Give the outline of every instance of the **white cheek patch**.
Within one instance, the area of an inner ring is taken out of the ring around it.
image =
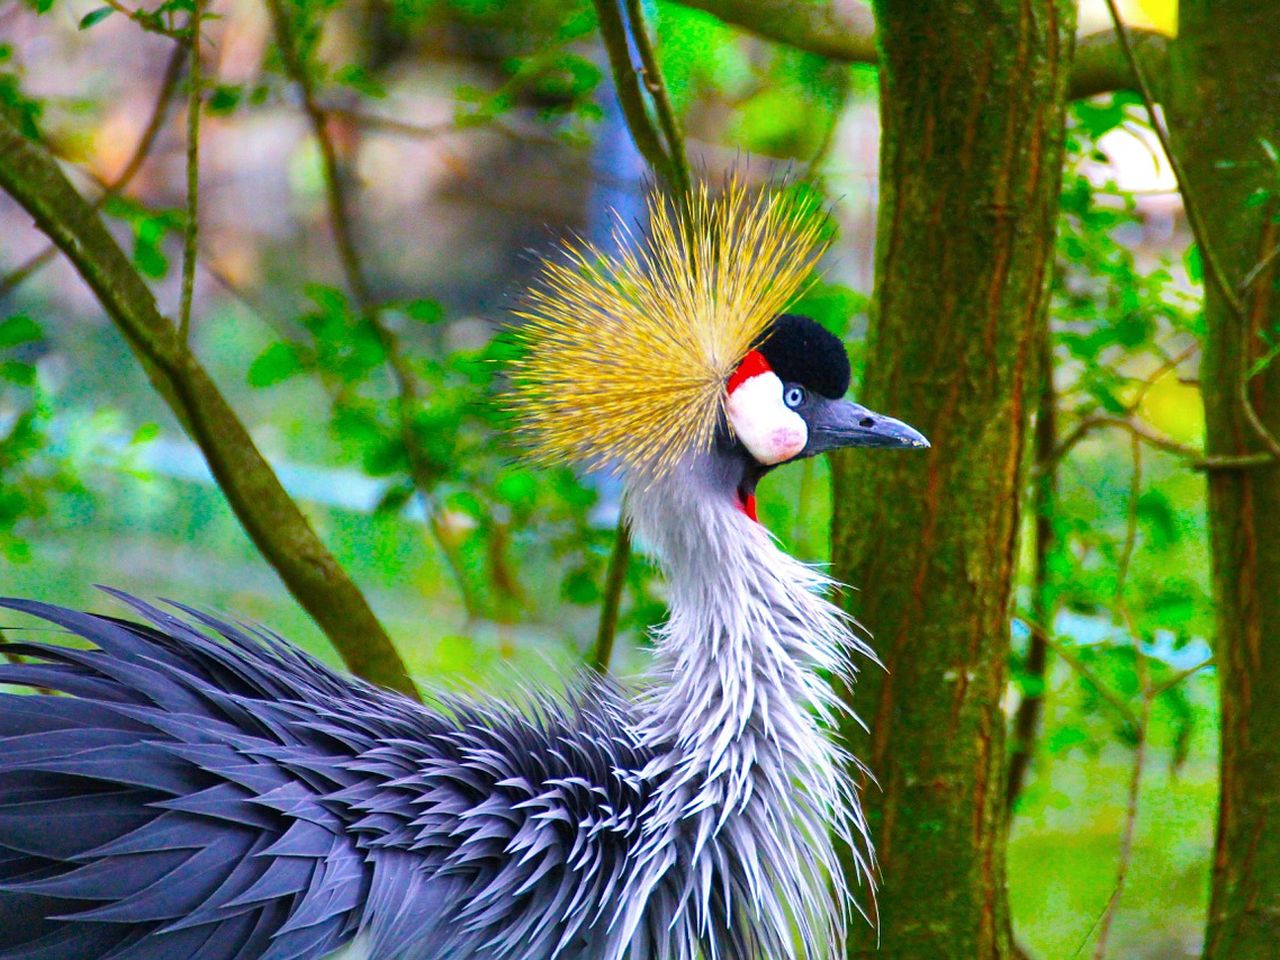
[[[775,373],[767,371],[755,375],[738,384],[729,395],[727,405],[728,417],[735,434],[759,463],[767,465],[780,463],[798,455],[807,444],[807,426],[801,417],[785,405],[783,398],[783,384]]]

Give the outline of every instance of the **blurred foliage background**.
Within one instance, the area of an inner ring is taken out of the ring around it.
[[[553,682],[591,658],[619,494],[608,478],[526,469],[506,432],[500,403],[503,323],[541,253],[571,231],[607,244],[613,216],[637,217],[647,181],[618,105],[587,0],[287,0],[311,90],[300,90],[273,34],[270,6],[254,0],[216,0],[204,22],[199,222],[190,341],[330,548],[364,590],[415,677],[430,684],[499,686],[522,676]],[[1036,469],[1053,471],[1052,544],[1039,583],[1030,547],[1023,561],[1007,709],[1042,695],[1046,718],[1011,826],[1009,881],[1017,938],[1034,957],[1073,957],[1088,940],[1113,891],[1141,694],[1132,636],[1155,638],[1142,651],[1159,673],[1146,736],[1147,762],[1128,889],[1116,913],[1112,956],[1166,958],[1198,953],[1211,852],[1217,720],[1209,643],[1211,624],[1203,477],[1186,462],[1204,438],[1197,378],[1201,270],[1171,174],[1136,96],[1116,92],[1072,105],[1053,294],[1054,444]],[[337,657],[246,537],[200,458],[82,282],[9,198],[0,197],[0,591],[103,609],[94,582],[182,600],[266,623],[330,661]],[[0,1],[0,99],[57,154],[173,315],[182,297],[188,74],[171,34],[190,14],[190,0],[133,8],[87,0]],[[828,196],[839,235],[822,277],[798,306],[847,339],[856,368],[870,290],[877,186],[876,71],[768,42],[690,7],[658,1],[643,7],[695,169],[714,177],[735,164],[760,182],[785,173],[814,181]],[[826,463],[812,461],[770,477],[761,492],[760,518],[791,550],[814,563],[827,560],[830,498]],[[626,675],[644,667],[646,629],[663,616],[662,587],[641,553],[627,569],[614,669]],[[343,166],[356,255],[378,314],[375,324],[333,242],[325,155],[307,119],[310,99]],[[1126,9],[1134,24],[1171,32],[1174,3],[1147,1]],[[1035,633],[1050,637],[1047,673],[1025,669]],[[1104,25],[1103,4],[1084,4],[1081,30]],[[419,394],[406,408],[397,377],[407,370]],[[1133,425],[1164,444],[1135,446]]]

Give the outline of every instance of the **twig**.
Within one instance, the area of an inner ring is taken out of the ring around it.
[[[620,518],[616,529],[615,544],[610,557],[595,647],[592,659],[592,667],[601,674],[608,674],[614,646],[620,607],[620,600],[630,559],[631,545],[628,528],[624,519]]]
[[[423,503],[428,528],[456,584],[469,620],[478,618],[479,607],[459,561],[443,535],[439,512],[431,493],[433,484],[414,431],[413,421],[420,402],[417,382],[396,335],[387,325],[377,309],[355,238],[346,187],[347,181],[333,141],[328,132],[326,111],[319,102],[308,66],[296,44],[292,23],[280,0],[267,0],[278,46],[287,73],[299,91],[307,117],[321,154],[330,225],[347,286],[360,313],[379,337],[397,392],[397,421],[413,484]]]
[[[1256,436],[1268,450],[1272,458],[1280,459],[1280,444],[1261,419],[1253,405],[1248,390],[1251,377],[1249,369],[1254,337],[1261,317],[1267,313],[1267,305],[1270,295],[1274,258],[1269,256],[1277,246],[1277,236],[1280,232],[1280,227],[1272,211],[1268,211],[1268,215],[1264,217],[1261,241],[1260,267],[1250,271],[1251,285],[1245,292],[1252,294],[1248,311],[1240,314],[1243,341],[1241,349],[1241,374],[1238,385],[1238,398],[1245,417]]]
[[[632,61],[626,27],[616,0],[594,0],[601,36],[607,52],[617,94],[628,128],[639,151],[652,170],[674,191],[679,189],[680,175],[676,170],[675,161],[663,148],[660,135],[648,115],[638,74]]]
[[[1203,670],[1213,665],[1217,658],[1211,655],[1198,663],[1175,674],[1160,684],[1156,685],[1152,691],[1152,699],[1156,698]]]
[[[1075,672],[1083,679],[1135,730],[1139,722],[1139,717],[1121,695],[1113,690],[1093,672],[1091,668],[1076,655],[1069,645],[1062,643],[1042,626],[1028,621],[1023,621],[1031,632],[1039,631],[1048,646]]]
[[[1057,446],[1051,462],[1055,463],[1064,457],[1077,445],[1096,430],[1103,428],[1116,428],[1125,430],[1148,445],[1186,460],[1193,469],[1210,471],[1217,470],[1236,470],[1264,466],[1275,462],[1276,457],[1271,453],[1260,453],[1233,455],[1207,455],[1199,449],[1179,442],[1155,430],[1133,415],[1124,416],[1108,414],[1098,414],[1082,418]]]
[[[1124,826],[1121,841],[1115,884],[1097,926],[1098,936],[1093,954],[1094,960],[1103,960],[1112,924],[1124,889],[1131,864],[1147,747],[1147,730],[1150,718],[1151,700],[1144,696],[1142,700],[1138,722],[1135,727],[1134,755],[1128,789]]]
[[[199,139],[202,104],[202,79],[200,49],[200,34],[204,0],[192,0],[188,37],[189,53],[186,159],[186,219],[184,225],[184,238],[178,335],[184,344],[189,342],[197,248],[199,195]]]
[[[626,0],[626,7],[632,35],[643,67],[643,83],[652,98],[660,127],[666,141],[667,153],[672,169],[674,185],[682,196],[690,192],[692,185],[683,134],[672,106],[664,80],[658,66],[646,26],[641,0]]]
[[[164,73],[158,94],[145,128],[125,166],[110,180],[102,194],[91,205],[96,212],[111,198],[122,192],[142,169],[164,126],[166,116],[180,77],[182,66],[187,56],[187,48],[183,45],[174,47]],[[57,247],[52,242],[0,279],[0,297],[22,283],[49,262],[57,254]]]
[[[1135,434],[1131,439],[1132,464],[1125,537],[1118,568],[1114,599],[1117,620],[1124,625],[1133,647],[1141,697],[1138,720],[1134,730],[1134,754],[1114,887],[1098,923],[1098,934],[1093,954],[1094,960],[1103,960],[1110,932],[1130,869],[1147,745],[1151,710],[1154,697],[1146,656],[1141,647],[1141,641],[1125,601],[1127,579],[1136,547],[1142,479],[1142,442]]]
[[[1210,277],[1223,299],[1239,317],[1243,315],[1243,303],[1228,283],[1209,239],[1207,230],[1181,160],[1172,148],[1170,138],[1156,110],[1155,100],[1145,69],[1136,56],[1128,30],[1120,14],[1115,0],[1105,0],[1114,26],[1121,50],[1135,79],[1152,127],[1168,159],[1180,189],[1189,224],[1197,240],[1206,275]]]
[[[103,0],[106,4],[114,10],[142,27],[145,31],[159,34],[177,42],[182,42],[184,38],[183,31],[167,28],[161,23],[158,15],[151,12],[129,8],[117,0]]]

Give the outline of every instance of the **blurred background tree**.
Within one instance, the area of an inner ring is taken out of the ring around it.
[[[850,0],[142,0],[0,0],[0,591],[95,607],[92,582],[175,598],[266,622],[324,657],[392,685],[548,682],[594,660],[625,676],[644,667],[646,629],[662,617],[662,591],[643,553],[617,551],[617,488],[606,478],[524,468],[499,404],[508,312],[541,252],[570,231],[607,244],[614,216],[635,219],[650,177],[671,188],[736,167],[762,183],[788,172],[825,193],[838,237],[823,272],[798,305],[848,340],[863,398],[920,425],[936,442],[930,457],[809,462],[771,477],[761,492],[760,517],[791,549],[862,588],[846,595],[892,672],[868,668],[850,699],[873,729],[852,738],[880,782],[868,787],[884,877],[879,956],[1258,957],[1274,946],[1280,875],[1265,845],[1276,794],[1275,564],[1276,420],[1276,213],[1280,26],[1264,0],[1187,4],[1179,27],[1173,0],[938,4],[885,0],[873,11]],[[1214,856],[1220,715],[1225,802]],[[859,927],[851,950],[871,956],[875,935]]]

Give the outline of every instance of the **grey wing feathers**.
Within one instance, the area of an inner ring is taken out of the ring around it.
[[[624,700],[605,687],[586,691],[570,706],[544,700],[525,716],[498,706],[455,705],[439,713],[331,671],[273,636],[228,624],[184,607],[184,619],[119,594],[150,623],[141,625],[25,601],[0,602],[59,625],[93,644],[90,649],[23,643],[8,645],[30,662],[0,664],[0,683],[57,690],[70,696],[0,694],[0,960],[318,960],[360,935],[371,960],[528,960],[598,954],[648,791],[632,774],[646,763]]]

